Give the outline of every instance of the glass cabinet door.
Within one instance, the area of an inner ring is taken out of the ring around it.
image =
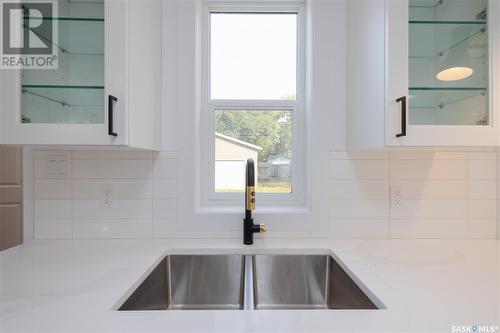
[[[37,36],[51,43],[58,49],[58,69],[22,69],[21,74],[21,123],[46,124],[105,124],[104,107],[104,83],[105,75],[104,38],[104,0],[58,0],[58,16],[50,19],[57,20],[58,34],[58,39],[57,43],[42,36]],[[35,17],[24,16],[24,29],[29,29],[29,21],[39,19]]]
[[[409,125],[468,125],[479,126],[490,125],[489,100],[489,77],[488,12],[488,0],[409,0]]]

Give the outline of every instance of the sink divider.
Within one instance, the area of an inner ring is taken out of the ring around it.
[[[244,258],[245,262],[244,285],[244,310],[254,310],[254,287],[253,282],[254,284],[253,277],[253,255],[245,255]]]

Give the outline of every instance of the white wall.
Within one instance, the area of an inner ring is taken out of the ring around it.
[[[256,238],[491,238],[496,236],[496,182],[497,152],[451,152],[395,151],[340,153],[345,145],[346,74],[344,70],[346,37],[345,24],[346,10],[344,1],[308,1],[309,16],[308,27],[308,110],[306,119],[309,130],[308,180],[308,210],[275,214],[256,214],[257,223],[266,223],[268,232]],[[163,77],[162,152],[90,151],[67,151],[71,162],[68,174],[56,179],[47,176],[46,165],[51,152],[37,150],[34,163],[35,219],[35,239],[129,238],[241,238],[243,195],[241,211],[215,213],[198,210],[200,194],[197,179],[201,167],[197,153],[201,130],[199,96],[200,59],[198,2],[189,0],[164,2],[164,70]],[[399,206],[390,199],[391,188],[400,190]],[[111,205],[103,205],[105,190],[111,190]]]

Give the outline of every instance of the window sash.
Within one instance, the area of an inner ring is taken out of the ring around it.
[[[305,204],[305,176],[306,160],[304,103],[305,81],[305,35],[304,4],[259,3],[255,6],[242,6],[235,3],[222,5],[210,5],[204,2],[203,9],[203,25],[205,29],[202,39],[202,78],[201,133],[201,182],[201,198],[203,206],[241,206],[244,197],[244,193],[227,193],[215,191],[215,110],[238,110],[262,112],[264,110],[284,110],[291,111],[293,115],[292,130],[292,157],[291,166],[293,171],[291,177],[292,193],[258,193],[259,206],[269,207],[276,206],[301,206]],[[297,35],[296,100],[224,100],[211,99],[211,75],[210,71],[211,59],[210,39],[211,33],[210,13],[292,13],[297,14]]]
[[[278,110],[291,111],[293,115],[292,126],[292,139],[291,137],[292,150],[291,167],[293,171],[291,177],[291,183],[292,193],[258,193],[259,198],[276,202],[291,201],[297,201],[301,188],[298,179],[295,175],[295,170],[299,171],[300,167],[298,163],[296,148],[298,144],[296,138],[300,135],[297,131],[297,126],[295,126],[295,117],[298,113],[295,103],[278,103],[281,105],[276,105],[270,103],[256,107],[254,105],[250,106],[246,103],[236,103],[230,104],[224,103],[220,105],[216,103],[212,103],[207,110],[210,117],[208,124],[210,136],[210,142],[205,151],[207,155],[212,157],[209,161],[208,169],[211,172],[204,177],[208,180],[207,185],[210,190],[207,197],[208,201],[217,201],[222,200],[230,202],[234,200],[240,203],[239,193],[235,193],[215,192],[215,110],[248,111],[261,112]]]

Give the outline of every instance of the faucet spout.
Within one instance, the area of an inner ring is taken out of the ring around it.
[[[260,224],[254,224],[252,216],[252,211],[255,210],[255,168],[253,159],[248,159],[246,165],[246,169],[245,176],[246,174],[245,185],[245,217],[243,221],[243,238],[244,244],[249,245],[253,244],[253,234],[256,233],[265,232],[264,225]]]

